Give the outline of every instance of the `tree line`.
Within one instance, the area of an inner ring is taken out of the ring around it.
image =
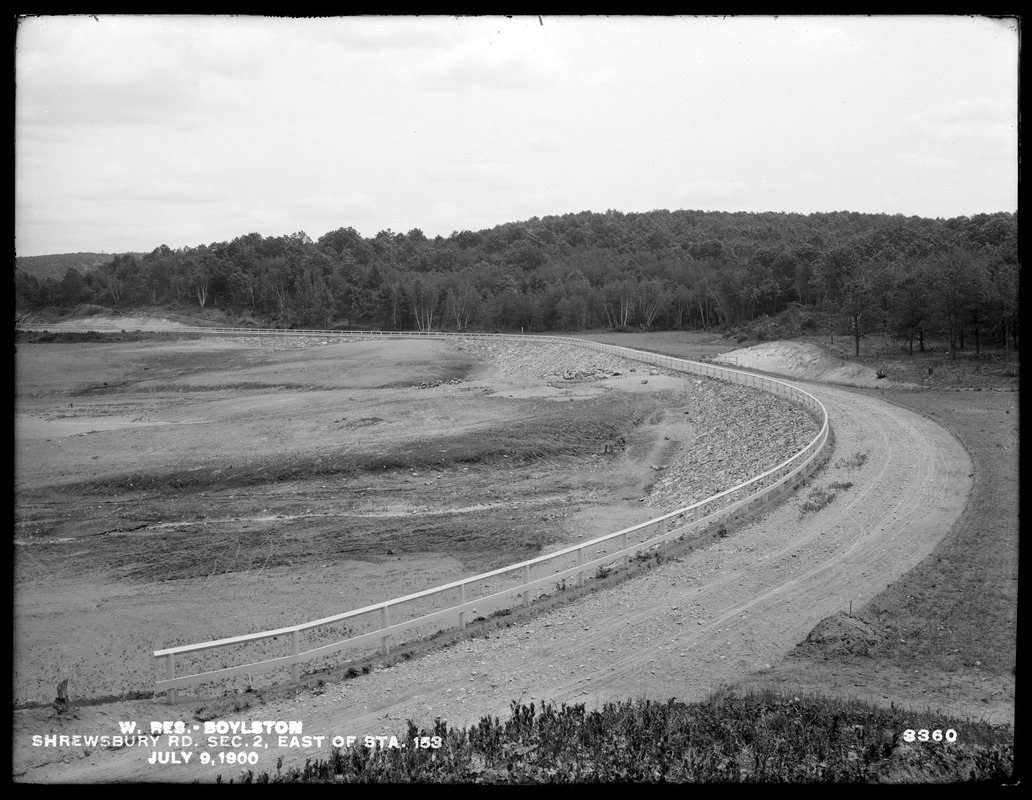
[[[739,328],[795,307],[807,309],[809,324],[832,335],[852,336],[858,353],[863,336],[886,331],[919,350],[929,336],[948,339],[953,350],[971,345],[1018,346],[1019,266],[1016,214],[1002,212],[947,220],[849,212],[802,214],[667,210],[625,214],[613,210],[551,216],[430,238],[417,228],[403,234],[384,229],[369,239],[347,226],[313,240],[303,232],[268,238],[252,232],[229,241],[172,249],[163,244],[147,254],[116,255],[93,271],[67,270],[62,278],[38,278],[15,269],[16,308],[23,311],[88,303],[124,308],[189,306],[245,315],[271,327],[373,328],[387,330],[491,330],[570,331],[603,328],[618,330]]]

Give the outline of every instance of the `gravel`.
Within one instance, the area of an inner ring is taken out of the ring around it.
[[[670,414],[682,414],[696,434],[662,465],[661,478],[655,483],[646,502],[660,510],[672,510],[692,504],[737,485],[781,463],[807,445],[820,429],[809,413],[795,404],[757,389],[732,384],[719,380],[659,369],[643,363],[569,345],[553,343],[531,344],[500,341],[473,340],[461,343],[460,348],[498,367],[506,377],[515,381],[549,379],[568,382],[567,375],[597,376],[598,381],[616,375],[640,374],[644,380],[652,376],[675,376],[683,382],[683,390],[676,393],[676,408]],[[591,377],[579,377],[578,383]]]
[[[650,497],[651,504],[664,508],[689,505],[737,485],[779,464],[807,445],[819,431],[817,423],[805,410],[783,399],[755,389],[729,384],[713,379],[687,378],[691,391],[685,394],[688,408],[683,412],[695,429],[696,435],[663,470],[663,476],[654,487]]]

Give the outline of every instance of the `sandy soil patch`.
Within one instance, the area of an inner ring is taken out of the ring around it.
[[[100,332],[137,331],[157,331],[181,329],[188,326],[178,322],[161,317],[144,316],[116,317],[98,315],[90,318],[47,323],[45,326],[41,325],[33,326],[54,331],[96,331]]]
[[[42,439],[80,435],[132,427],[141,427],[169,423],[157,421],[145,422],[128,418],[110,417],[81,417],[74,419],[51,419],[15,414],[15,439]]]
[[[836,359],[820,348],[811,344],[789,341],[776,341],[736,350],[717,357],[716,362],[731,366],[738,366],[778,374],[797,379],[872,388],[913,388],[913,384],[903,384],[878,378],[876,370],[863,364]]]

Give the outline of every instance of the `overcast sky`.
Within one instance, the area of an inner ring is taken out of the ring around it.
[[[336,228],[352,226],[365,236],[421,228],[429,237],[541,216],[583,211],[677,209],[801,212],[842,210],[942,217],[1017,210],[1018,31],[1015,21],[977,17],[741,17],[713,18],[553,17],[269,19],[258,17],[98,16],[24,18],[16,39],[16,254],[149,251],[162,244],[176,248],[229,240],[254,231],[268,237],[303,231],[314,239]]]

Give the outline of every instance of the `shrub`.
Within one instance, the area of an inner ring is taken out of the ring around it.
[[[644,700],[609,703],[593,711],[582,705],[523,705],[513,700],[509,720],[486,716],[470,728],[451,728],[438,717],[432,729],[421,729],[409,720],[406,742],[423,742],[417,747],[333,748],[329,760],[309,760],[303,769],[284,771],[278,762],[275,775],[241,772],[242,783],[436,783],[527,784],[550,783],[870,783],[882,779],[927,782],[971,781],[997,784],[1014,780],[1014,733],[897,709],[879,709],[864,703],[768,693],[744,695],[722,692],[701,703]],[[903,729],[953,729],[957,742],[933,747],[907,746],[900,741]]]
[[[801,508],[801,517],[810,512],[815,512],[819,511],[831,503],[835,496],[834,492],[828,490],[821,486],[815,486],[809,493]]]
[[[855,451],[852,455],[845,459],[841,459],[835,462],[834,468],[844,468],[852,470],[858,470],[864,465],[867,459],[867,451]]]

